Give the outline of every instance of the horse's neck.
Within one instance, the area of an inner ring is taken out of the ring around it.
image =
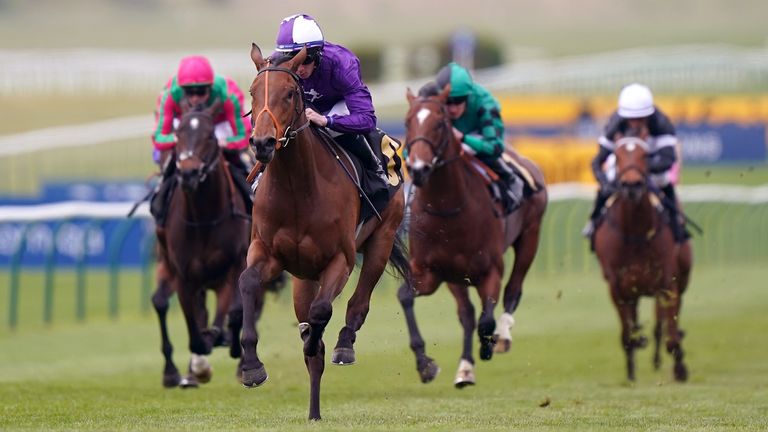
[[[197,190],[189,193],[185,193],[181,185],[178,186],[183,197],[185,210],[187,214],[186,219],[191,222],[209,222],[224,216],[223,212],[230,207],[231,197],[229,179],[223,165],[225,163],[222,159],[218,166],[209,173],[205,181],[199,184]]]
[[[633,202],[632,200],[625,198],[618,199],[615,204],[620,220],[616,221],[621,225],[623,231],[630,233],[645,233],[656,226],[659,216],[657,212],[651,203],[648,191],[638,202]]]
[[[312,131],[306,129],[285,147],[277,150],[273,159],[269,164],[265,173],[266,186],[270,188],[288,189],[288,196],[296,198],[300,197],[317,196],[319,192],[318,183],[318,158],[315,152],[325,152],[324,143],[313,139]]]
[[[422,199],[431,204],[437,209],[448,209],[451,207],[460,207],[466,202],[469,191],[466,177],[468,173],[462,159],[457,159],[439,168],[430,174],[428,181],[420,188],[420,192]]]

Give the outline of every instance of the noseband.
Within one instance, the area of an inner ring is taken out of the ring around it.
[[[411,146],[417,142],[422,141],[428,144],[434,155],[431,162],[434,170],[446,165],[460,158],[462,154],[448,159],[443,159],[443,156],[448,147],[450,140],[451,126],[448,120],[446,109],[444,104],[434,100],[426,99],[422,99],[418,100],[423,104],[429,103],[438,105],[443,118],[439,126],[440,140],[436,143],[425,135],[419,135],[410,140],[406,141],[405,146],[406,151],[410,152]]]
[[[276,149],[287,146],[290,141],[296,138],[299,132],[309,127],[310,121],[308,120],[298,128],[294,128],[295,123],[301,116],[304,111],[304,105],[303,90],[301,85],[299,76],[293,71],[287,68],[274,66],[269,66],[257,72],[257,77],[263,73],[265,74],[264,97],[264,106],[259,112],[254,120],[254,126],[264,112],[268,114],[274,126],[276,131],[282,130],[276,117],[268,105],[269,95],[269,80],[268,76],[270,71],[287,73],[291,76],[298,86],[298,90],[301,97],[301,107],[297,103],[294,107],[294,116],[289,126],[286,127],[281,138],[277,139]]]

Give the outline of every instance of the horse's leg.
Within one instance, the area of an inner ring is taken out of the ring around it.
[[[636,324],[635,322],[637,303],[637,299],[626,299],[618,297],[618,288],[612,284],[611,289],[612,299],[619,315],[621,326],[621,343],[624,350],[626,359],[627,377],[628,381],[635,381],[635,371],[634,352],[635,346],[632,337]]]
[[[346,324],[340,331],[336,347],[333,352],[331,362],[338,365],[350,365],[355,363],[355,354],[353,346],[356,339],[356,333],[362,326],[369,312],[371,295],[385,268],[393,246],[394,239],[392,230],[378,228],[366,242],[363,248],[363,261],[357,285],[353,294],[348,301],[345,320]]]
[[[224,320],[226,317],[233,299],[234,281],[228,276],[221,285],[216,290],[216,310],[213,321],[210,327],[203,331],[212,347],[221,346],[226,346],[228,342],[227,335],[223,332]]]
[[[423,383],[427,383],[433,380],[439,372],[440,368],[434,360],[426,355],[425,350],[425,344],[417,325],[414,310],[414,300],[417,295],[431,295],[439,287],[439,282],[433,273],[428,271],[423,272],[413,271],[413,278],[415,287],[410,285],[406,280],[398,290],[398,298],[403,309],[409,332],[410,346],[416,357],[416,365],[420,378]]]
[[[456,301],[459,320],[463,329],[463,347],[458,368],[454,382],[455,387],[460,389],[468,385],[475,385],[475,380],[474,367],[475,361],[472,355],[472,342],[473,334],[476,326],[475,315],[475,311],[468,294],[468,286],[464,284],[457,284],[449,283],[448,286]]]
[[[299,322],[299,328],[300,336],[306,345],[310,335],[311,329],[309,323],[310,307],[319,290],[319,284],[315,282],[311,281],[295,279],[293,283],[293,297],[295,314]],[[320,387],[322,375],[324,371],[324,360],[325,348],[321,338],[316,355],[312,356],[304,355],[304,361],[310,377],[310,393],[309,416],[309,420],[320,420]]]
[[[241,272],[240,268],[232,269],[229,278],[232,285],[232,298],[227,313],[227,323],[229,334],[230,358],[241,358],[242,350],[240,343],[240,334],[243,324],[243,305],[240,291],[237,286],[237,281],[238,277]],[[239,361],[237,371],[237,376],[240,377],[242,372],[242,361]]]
[[[211,353],[212,345],[203,332],[207,318],[207,313],[205,309],[205,293],[204,288],[176,279],[177,283],[176,289],[185,319],[189,337],[189,348],[192,353],[188,368],[188,373],[180,383],[183,388],[196,387],[200,383],[205,383],[209,381],[212,375],[212,370],[210,364],[205,356]]]
[[[311,303],[308,314],[308,322],[310,326],[310,333],[304,344],[304,355],[311,357],[316,355],[325,329],[332,316],[332,302],[339,294],[348,280],[350,273],[350,266],[345,255],[341,252],[332,258],[328,266],[323,271],[320,276],[320,287],[317,294]]]
[[[170,388],[178,386],[181,380],[179,372],[172,359],[173,347],[168,336],[167,321],[167,313],[169,305],[169,300],[173,293],[171,286],[168,280],[169,276],[164,262],[160,261],[157,266],[157,289],[152,298],[152,302],[158,316],[162,341],[162,352],[165,359],[165,363],[163,375],[163,387]]]
[[[676,381],[683,382],[687,381],[688,375],[688,371],[683,361],[684,356],[684,352],[681,345],[682,334],[678,326],[681,300],[675,284],[671,281],[669,289],[664,290],[660,293],[664,315],[664,320],[667,330],[667,338],[666,347],[668,352],[673,356],[674,362],[674,377]]]
[[[656,319],[653,332],[654,336],[654,346],[653,365],[655,370],[659,369],[661,365],[660,346],[662,331],[663,312],[660,301],[657,297],[655,300],[655,319]]]
[[[494,351],[498,353],[504,353],[509,351],[512,342],[511,329],[515,322],[513,314],[519,305],[523,290],[523,282],[535,257],[538,247],[540,226],[537,224],[526,229],[514,243],[515,258],[511,274],[505,287],[503,297],[504,311],[498,318],[494,335],[497,341]]]
[[[493,313],[499,298],[501,278],[501,268],[491,267],[488,273],[477,287],[479,296],[482,303],[482,311],[479,318],[477,327],[480,344],[479,356],[481,360],[490,360],[493,354],[495,342],[494,334],[496,323]]]

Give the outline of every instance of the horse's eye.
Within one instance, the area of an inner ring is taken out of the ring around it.
[[[295,91],[293,90],[289,90],[286,95],[286,99],[290,100],[291,98],[292,100],[295,94]]]

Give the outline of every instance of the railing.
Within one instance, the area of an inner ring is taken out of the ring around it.
[[[704,236],[693,236],[694,268],[708,266],[725,266],[738,263],[754,263],[765,264],[768,260],[768,186],[749,187],[708,185],[680,187],[679,195],[686,213],[705,229]],[[118,317],[123,309],[119,299],[126,296],[121,291],[121,274],[131,273],[135,282],[137,269],[126,269],[119,260],[121,250],[125,247],[130,226],[141,221],[123,218],[130,203],[86,204],[70,204],[31,206],[27,209],[0,207],[0,227],[4,223],[26,221],[24,233],[17,240],[9,269],[8,306],[7,326],[14,329],[19,323],[19,317],[28,309],[19,307],[19,298],[22,293],[21,276],[28,270],[23,261],[28,235],[37,224],[53,220],[64,221],[74,218],[89,218],[89,227],[94,228],[108,220],[120,219],[118,227],[106,241],[108,246],[107,285],[106,294],[100,293],[98,298],[106,303],[100,307],[110,317]],[[591,209],[595,191],[593,187],[580,184],[556,184],[549,187],[550,203],[545,216],[539,250],[531,272],[543,276],[565,273],[588,273],[597,271],[598,265],[585,239],[579,235]],[[88,253],[81,253],[76,261],[74,289],[65,286],[61,289],[73,292],[74,301],[57,297],[62,301],[73,303],[75,319],[81,321],[86,320],[89,312],[87,306],[86,277],[93,273],[96,266],[88,260]],[[138,269],[141,282],[140,291],[130,294],[144,314],[149,311],[152,282],[154,237],[150,236],[142,246],[142,262]],[[58,287],[56,283],[57,264],[51,249],[42,268],[42,299],[43,323],[53,323],[54,292]],[[87,236],[83,236],[82,251],[87,252]],[[138,216],[148,218],[148,212],[142,207]],[[29,302],[41,299],[27,294]],[[23,289],[38,289],[26,285]]]

